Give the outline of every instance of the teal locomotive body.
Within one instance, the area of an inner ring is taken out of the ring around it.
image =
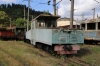
[[[58,28],[56,27],[57,23],[56,19],[57,20],[60,16],[46,15],[42,15],[44,14],[40,15],[31,21],[31,28],[30,30],[26,32],[26,40],[29,40],[31,44],[32,44],[39,48],[42,48],[48,51],[50,50],[58,52],[56,53],[59,54],[73,54],[77,53],[78,50],[80,50],[80,46],[78,45],[83,44],[84,44],[84,37],[83,30],[71,29]]]

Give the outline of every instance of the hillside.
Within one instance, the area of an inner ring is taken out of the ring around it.
[[[18,18],[24,18],[24,8],[25,6],[25,14],[26,16],[25,17],[27,18],[28,9],[29,8],[24,5],[11,3],[13,4],[9,5],[11,4],[1,4],[0,7],[0,11],[5,11],[7,15],[11,18],[13,19],[11,20],[14,20]],[[42,13],[44,12],[38,11],[33,10],[35,9],[30,9],[30,18],[31,20],[33,14],[33,18]]]
[[[1,4],[0,7],[0,25],[7,26],[11,25],[10,24],[10,20],[12,25],[16,25],[16,23],[15,23],[17,19],[21,19],[20,20],[18,20],[22,22],[23,25],[23,20],[25,23],[26,21],[24,21],[24,10],[25,8],[25,19],[27,20],[28,15],[27,17],[28,11],[28,7],[25,6],[27,5],[17,4],[11,3],[13,4]],[[44,12],[40,11],[35,11],[35,10],[30,8],[29,11],[30,11],[29,14],[30,14],[29,17],[29,21],[39,15],[44,13],[51,14],[49,12],[45,11]],[[20,25],[19,24],[19,26],[20,26]],[[18,22],[18,21],[17,21],[17,22]]]

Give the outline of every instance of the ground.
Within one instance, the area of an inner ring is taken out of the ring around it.
[[[59,58],[55,56],[53,56],[53,54],[48,53],[40,49],[35,48],[33,45],[25,43],[22,41],[0,41],[0,66],[74,66],[72,65],[76,66],[80,66],[78,64],[70,63],[67,62],[67,59],[65,59],[64,55],[60,55],[62,56]],[[79,45],[81,46],[81,50],[77,52],[79,53],[74,55],[74,56],[83,60],[87,62],[92,64],[94,66],[94,65],[96,66],[100,66],[100,46],[98,45]],[[75,60],[74,58],[73,60]],[[69,60],[69,57],[68,58]]]

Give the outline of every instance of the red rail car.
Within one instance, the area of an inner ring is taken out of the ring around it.
[[[1,28],[0,29],[0,39],[14,39],[15,38],[15,34],[11,29]]]

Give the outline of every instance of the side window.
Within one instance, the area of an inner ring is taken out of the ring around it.
[[[38,20],[36,23],[36,27],[38,28],[42,28],[45,27],[45,23],[44,20]]]
[[[87,30],[95,30],[96,28],[95,23],[87,23]]]

